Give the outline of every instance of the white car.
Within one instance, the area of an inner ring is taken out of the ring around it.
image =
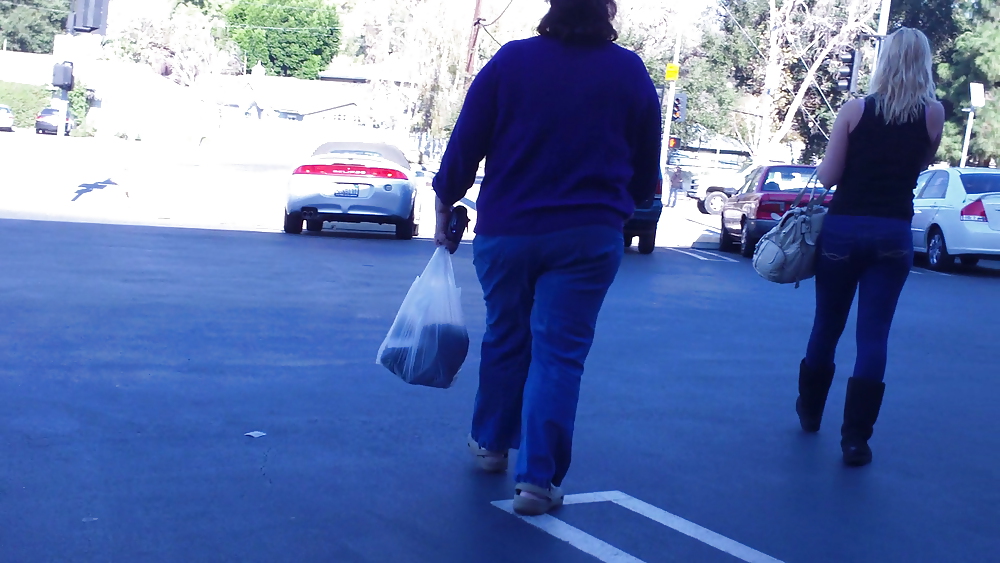
[[[920,175],[915,192],[912,231],[915,251],[927,255],[930,268],[937,270],[946,269],[954,264],[957,257],[964,266],[975,266],[982,259],[1000,259],[1000,170],[983,168],[949,168],[940,170],[928,170]]]
[[[416,210],[417,179],[402,151],[392,145],[372,143],[331,142],[320,146],[309,161],[296,168],[288,184],[288,196],[284,218],[284,232],[292,234],[301,234],[304,220],[308,231],[321,231],[325,221],[357,223],[395,224],[396,239],[408,240],[417,235]]]
[[[10,107],[5,105],[0,105],[0,131],[5,131],[12,132],[14,129],[14,115]]]

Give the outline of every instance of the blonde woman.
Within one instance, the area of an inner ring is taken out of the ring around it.
[[[850,466],[866,466],[873,458],[868,444],[883,401],[888,337],[896,306],[913,262],[913,243],[910,229],[913,212],[913,194],[919,174],[932,162],[941,139],[945,112],[935,96],[930,45],[925,35],[916,29],[902,28],[885,38],[868,97],[847,102],[837,117],[825,157],[817,171],[818,180],[827,188],[837,186],[819,241],[816,282],[816,315],[805,359],[800,363],[799,394],[795,407],[805,432],[818,432],[835,368],[835,352],[857,292],[858,296],[857,356],[852,377],[848,381],[841,441],[844,463]]]

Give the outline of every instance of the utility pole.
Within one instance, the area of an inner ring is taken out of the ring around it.
[[[874,76],[883,43],[888,32],[888,28],[891,9],[891,0],[882,0],[879,17],[879,21],[877,35],[877,44],[875,60],[872,67],[872,76]]]
[[[661,140],[661,169],[664,173],[664,178],[668,177],[666,171],[668,166],[670,150],[669,143],[672,121],[672,111],[674,100],[676,96],[676,80],[670,81],[669,92],[665,91],[661,103],[661,116],[667,108],[665,122],[663,129],[663,134]],[[673,65],[679,64],[681,45],[683,34],[683,27],[678,21],[678,29],[674,48]]]
[[[475,51],[478,39],[481,17],[481,8],[482,0],[475,0],[475,5],[473,21],[473,28],[471,32],[467,55],[466,76],[467,81],[472,74],[474,67]]]
[[[966,167],[969,148],[977,108],[978,109],[986,105],[985,94],[985,85],[981,83],[970,83],[970,91],[971,97],[970,106],[961,111],[969,113],[963,145],[962,155],[960,167]]]

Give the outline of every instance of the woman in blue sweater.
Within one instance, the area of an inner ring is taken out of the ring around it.
[[[506,44],[474,79],[433,185],[438,198],[437,244],[448,246],[444,231],[452,209],[473,184],[480,162],[486,158],[485,173],[477,203],[478,218],[473,253],[487,308],[487,328],[482,347],[479,386],[468,444],[482,470],[505,472],[509,449],[519,450],[515,479],[514,509],[521,514],[542,514],[562,504],[561,484],[570,465],[574,424],[584,363],[593,341],[597,317],[608,289],[615,277],[623,255],[623,225],[638,205],[653,199],[659,173],[660,139],[660,108],[657,94],[641,58],[614,43],[618,36],[612,24],[617,8],[614,0],[550,0],[550,9],[538,27],[539,36]]]

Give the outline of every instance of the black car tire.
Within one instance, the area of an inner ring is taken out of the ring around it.
[[[717,215],[721,214],[723,208],[728,198],[723,192],[712,192],[707,195],[703,206],[706,210],[708,214]],[[719,203],[717,205],[713,205],[714,201]]]
[[[43,132],[41,130],[36,128],[35,133],[37,134],[35,135],[40,134]]]
[[[624,249],[628,249],[632,247],[634,243],[634,236],[625,236],[624,239]]]
[[[652,254],[655,248],[655,230],[654,232],[645,234],[639,236],[638,248],[639,254]]]
[[[301,213],[297,212],[289,213],[286,212],[284,216],[284,232],[288,234],[300,234],[303,229],[303,219]]]
[[[323,228],[324,222],[321,220],[306,220],[306,230],[310,232],[321,232]]]
[[[978,257],[970,256],[962,256],[959,258],[963,267],[971,268],[975,267],[979,264],[980,260]]]
[[[411,240],[415,235],[416,228],[415,219],[415,212],[411,210],[411,213],[408,219],[402,223],[396,224],[395,238],[398,240]]]
[[[721,228],[719,249],[723,252],[733,252],[736,244],[732,237],[728,232],[725,226],[724,218],[721,222]]]
[[[943,233],[939,228],[935,227],[932,231],[928,243],[928,251],[927,255],[929,268],[936,271],[942,271],[947,269],[954,265],[955,257],[949,254],[947,248]]]
[[[743,222],[741,227],[740,250],[741,257],[752,258],[755,250],[755,243],[751,238],[751,234],[745,221]]]
[[[706,208],[705,206],[705,202],[702,200],[698,200],[696,205],[698,210],[703,214],[709,214],[709,212]]]

